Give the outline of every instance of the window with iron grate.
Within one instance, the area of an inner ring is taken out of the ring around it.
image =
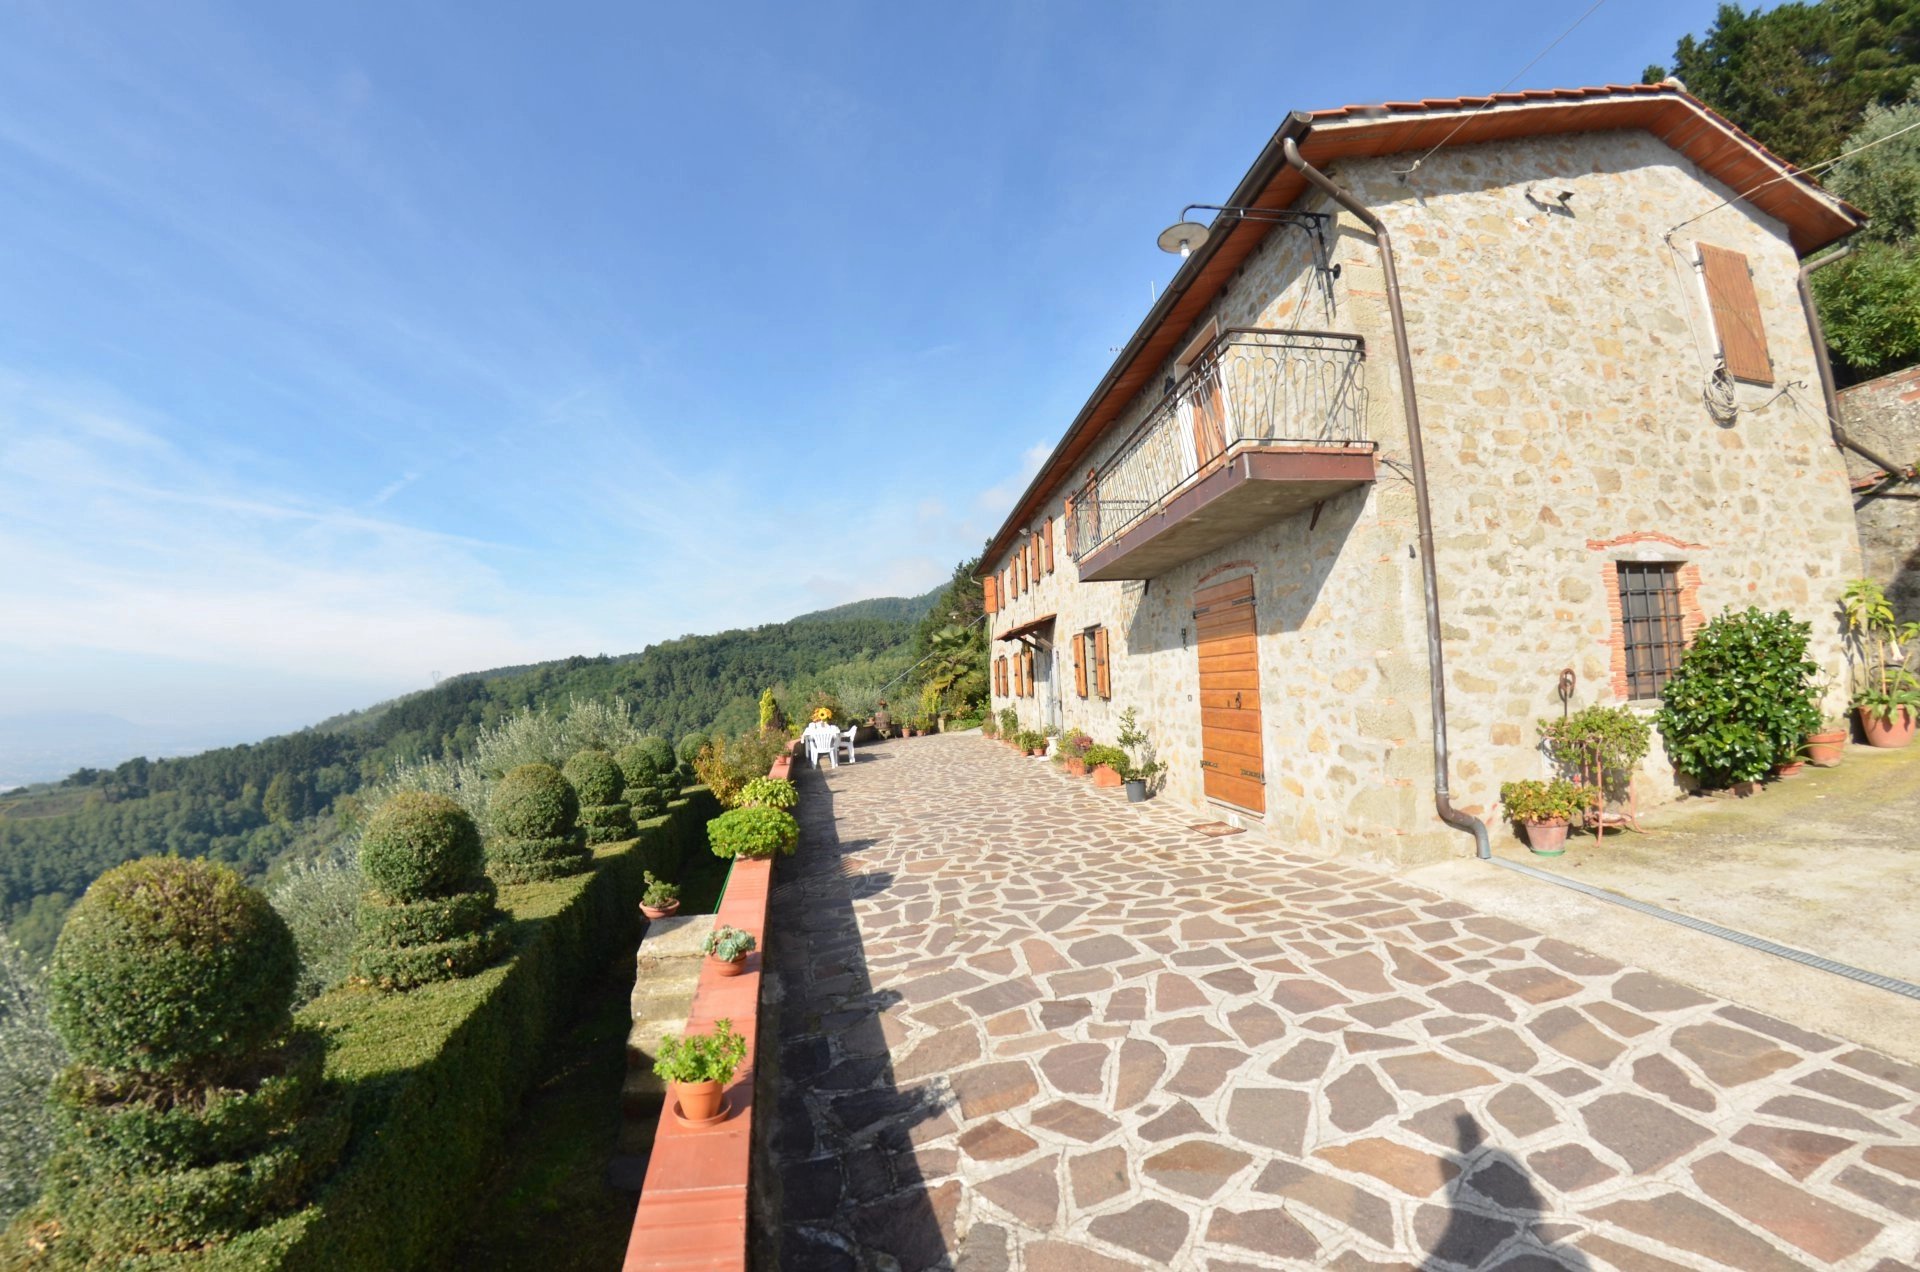
[[[1680,563],[1619,562],[1616,566],[1620,598],[1621,630],[1630,699],[1656,699],[1679,666],[1685,646],[1681,608]]]

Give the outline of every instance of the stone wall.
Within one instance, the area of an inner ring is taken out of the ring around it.
[[[1617,701],[1612,569],[1621,560],[1684,562],[1690,600],[1707,617],[1727,606],[1789,609],[1815,624],[1815,655],[1835,680],[1830,707],[1843,702],[1842,657],[1832,600],[1860,563],[1843,466],[1828,438],[1810,344],[1794,290],[1797,262],[1781,225],[1746,208],[1722,208],[1665,241],[1664,231],[1732,195],[1648,133],[1570,135],[1445,151],[1427,158],[1413,186],[1400,181],[1395,157],[1348,162],[1334,172],[1385,220],[1395,238],[1423,420],[1436,535],[1456,804],[1491,818],[1501,780],[1545,774],[1536,721],[1559,712],[1558,676],[1570,666],[1579,680],[1573,706]],[[996,618],[996,631],[1053,612],[1062,646],[1077,627],[1102,622],[1113,632],[1114,702],[1079,701],[1066,674],[1065,719],[1111,741],[1114,710],[1136,704],[1169,769],[1164,796],[1202,806],[1197,668],[1190,613],[1195,588],[1242,570],[1255,574],[1269,832],[1276,838],[1392,865],[1471,848],[1432,813],[1427,654],[1409,458],[1378,251],[1360,223],[1343,213],[1334,224],[1335,282],[1313,269],[1303,233],[1274,231],[1196,325],[1326,328],[1365,336],[1370,437],[1379,445],[1377,482],[1144,582],[1079,584],[1070,557]],[[1740,386],[1734,422],[1716,424],[1700,398],[1714,339],[1689,250],[1695,238],[1748,254],[1776,368],[1775,387]],[[1161,401],[1156,389],[1133,403],[1088,463],[1102,463]],[[1671,770],[1656,753],[1638,789],[1644,803],[1673,794]],[[1536,205],[1527,190],[1537,180],[1574,193],[1569,210]],[[1053,492],[1052,518],[1085,469]]]
[[[1863,552],[1865,573],[1886,587],[1898,613],[1903,619],[1920,619],[1920,482],[1883,486],[1872,492],[1863,492],[1856,502],[1856,515]],[[1920,366],[1842,390],[1839,396],[1842,419],[1850,436],[1886,459],[1909,465],[1920,464]],[[1846,451],[1847,468],[1854,479],[1866,479],[1880,471],[1876,464]]]

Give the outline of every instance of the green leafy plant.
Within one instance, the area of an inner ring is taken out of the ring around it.
[[[1061,736],[1056,746],[1056,754],[1063,759],[1084,759],[1093,742],[1090,736],[1076,729],[1068,729]]]
[[[1087,748],[1084,754],[1084,760],[1090,769],[1103,765],[1112,769],[1124,779],[1131,778],[1131,760],[1127,753],[1119,747],[1108,744],[1093,744]]]
[[[1002,738],[1013,738],[1020,731],[1020,725],[1016,709],[1011,706],[1001,708],[998,714],[999,731]]]
[[[735,1031],[730,1018],[716,1020],[712,1033],[661,1038],[654,1063],[654,1073],[664,1080],[684,1084],[713,1081],[725,1084],[731,1081],[746,1056],[746,1039]]]
[[[1018,730],[1015,736],[1015,740],[1022,752],[1030,752],[1044,748],[1046,741],[1044,735],[1035,730]]]
[[[712,820],[707,827],[711,849],[717,857],[753,859],[793,854],[798,841],[799,827],[794,818],[783,810],[767,807],[744,807],[731,810]]]
[[[494,788],[488,810],[494,835],[485,843],[490,872],[503,883],[526,883],[558,878],[590,869],[592,862],[578,824],[579,806],[577,794],[558,769],[546,764],[522,764],[504,775]]]
[[[758,947],[754,937],[743,930],[726,925],[717,925],[704,942],[702,948],[706,954],[722,962],[737,962]]]
[[[1134,708],[1128,707],[1119,716],[1119,731],[1116,739],[1119,745],[1128,755],[1129,763],[1123,776],[1131,780],[1150,780],[1162,770],[1163,766],[1155,757],[1150,738],[1138,725]]]
[[[1869,578],[1850,581],[1840,600],[1847,622],[1849,652],[1859,668],[1852,703],[1887,724],[1899,709],[1920,710],[1920,679],[1907,664],[1920,645],[1920,622],[1899,623],[1881,585]]]
[[[1652,730],[1648,720],[1627,706],[1605,706],[1595,704],[1558,721],[1540,720],[1539,726],[1550,757],[1566,773],[1617,798],[1626,798],[1634,771],[1649,749]]]
[[[645,887],[642,899],[644,905],[658,909],[666,908],[679,900],[681,891],[678,885],[658,878],[650,871],[645,871],[642,876]]]
[[[1569,821],[1578,814],[1597,806],[1599,795],[1598,789],[1565,779],[1538,780],[1529,779],[1503,783],[1500,789],[1500,802],[1512,820],[1524,823],[1546,823]]]
[[[999,729],[997,718],[991,713],[987,713],[980,722],[980,726],[983,736],[990,738],[997,737]]]
[[[468,814],[448,797],[422,792],[403,792],[392,797],[372,815],[362,839],[360,866],[370,888],[361,898],[356,917],[358,931],[353,970],[360,980],[385,990],[407,990],[429,982],[469,976],[493,961],[506,944],[492,882],[483,875],[480,836]]]
[[[741,807],[762,807],[780,809],[790,809],[797,804],[797,791],[793,783],[786,779],[765,777],[752,779],[741,790],[739,802]]]
[[[1817,703],[1819,666],[1808,657],[1809,623],[1800,622],[1784,611],[1769,614],[1752,607],[1742,612],[1726,611],[1700,629],[1665,689],[1655,719],[1676,768],[1706,788],[1720,788],[1761,779],[1799,750],[1803,737],[1816,730],[1821,720]]]

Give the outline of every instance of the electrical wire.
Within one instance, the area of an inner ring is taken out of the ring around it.
[[[1479,114],[1497,104],[1497,95],[1506,91],[1606,3],[1606,0],[1596,0],[1586,11],[1506,82],[1481,106],[1464,118],[1437,144],[1419,158],[1409,167],[1396,173],[1403,181],[1419,169],[1426,159],[1443,147],[1469,122]]]
[[[1916,122],[1878,139],[1805,168],[1788,171],[1752,187],[1667,230],[1667,236],[1737,201],[1742,201],[1758,191],[1778,182],[1813,174],[1903,135],[1920,129],[1920,122]]]

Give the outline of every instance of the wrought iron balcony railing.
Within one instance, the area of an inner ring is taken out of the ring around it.
[[[1366,390],[1363,381],[1364,340],[1359,334],[1237,328],[1227,330],[1206,349],[1166,398],[1074,496],[1072,554],[1077,561],[1119,535],[1195,481],[1221,466],[1235,449],[1251,446],[1288,448],[1349,447],[1365,442]]]

